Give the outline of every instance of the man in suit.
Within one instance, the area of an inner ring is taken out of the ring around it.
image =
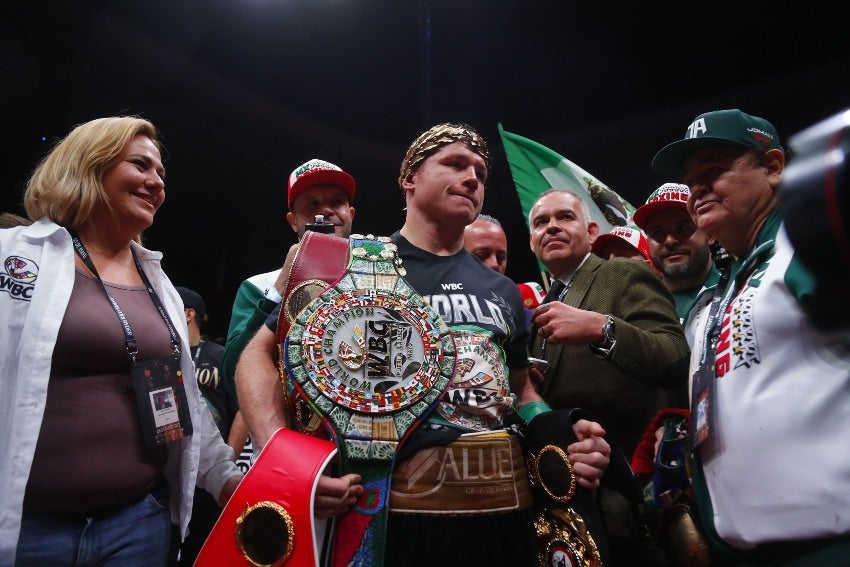
[[[530,355],[547,359],[550,368],[540,377],[539,389],[542,396],[554,409],[582,407],[593,413],[608,433],[607,439],[615,442],[626,455],[631,455],[648,423],[666,401],[663,390],[679,387],[686,381],[689,350],[670,291],[648,265],[623,258],[602,259],[591,253],[591,245],[599,233],[599,226],[592,221],[582,199],[568,190],[553,189],[543,193],[536,201],[529,215],[531,249],[550,272],[557,296],[534,310],[532,321],[537,331]]]

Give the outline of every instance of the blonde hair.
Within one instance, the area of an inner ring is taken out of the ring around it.
[[[77,126],[42,159],[29,179],[24,196],[24,207],[29,218],[34,221],[43,218],[47,218],[64,227],[75,230],[85,222],[98,204],[109,205],[102,183],[103,174],[118,162],[129,142],[138,135],[145,135],[162,151],[155,126],[147,120],[133,116],[119,116],[95,119]]]
[[[0,228],[10,228],[20,226],[25,226],[31,224],[30,220],[14,213],[8,212],[2,212],[0,215]]]

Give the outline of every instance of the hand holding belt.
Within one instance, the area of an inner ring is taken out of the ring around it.
[[[300,311],[340,278],[345,271],[349,260],[349,243],[347,239],[330,234],[308,231],[302,237],[293,260],[289,267],[285,287],[282,294],[281,316],[278,321],[277,335],[281,343],[288,333],[289,327]],[[285,265],[283,271],[288,271]]]
[[[339,518],[334,541],[333,565],[382,565],[384,554],[390,478],[398,447],[415,426],[430,412],[449,383],[455,367],[455,348],[449,328],[404,279],[394,244],[387,238],[353,235],[350,239],[351,254],[348,269],[336,283],[300,312],[292,324],[284,348],[287,371],[294,384],[311,403],[335,435],[341,457],[342,473],[356,472],[362,476],[365,493],[353,510]]]
[[[571,410],[546,412],[535,417],[528,425],[523,443],[526,454],[526,462],[535,505],[535,527],[538,538],[538,555],[541,565],[556,565],[563,556],[570,557],[566,564],[584,567],[600,567],[607,562],[609,554],[604,522],[598,508],[594,492],[577,485],[566,450],[569,445],[577,440],[572,428]]]
[[[195,562],[195,566],[240,565],[279,565],[286,564],[306,567],[319,566],[319,554],[315,544],[315,528],[312,503],[319,475],[338,451],[333,443],[311,437],[286,429],[279,429],[270,439],[226,505],[201,550]]]

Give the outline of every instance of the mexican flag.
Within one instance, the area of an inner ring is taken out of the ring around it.
[[[527,221],[530,210],[539,195],[550,188],[568,189],[580,196],[586,202],[591,218],[599,225],[600,233],[607,233],[615,226],[624,226],[631,225],[635,207],[587,171],[554,151],[536,142],[505,130],[498,123],[498,128],[525,219]]]

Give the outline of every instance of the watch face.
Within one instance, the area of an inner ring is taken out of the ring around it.
[[[313,312],[307,310],[300,315],[291,329],[286,348],[287,364],[292,370],[291,374],[307,393],[313,391],[306,382],[312,384],[317,392],[336,404],[363,413],[387,413],[403,409],[421,400],[438,380],[444,360],[440,322],[418,296],[405,298],[391,291],[379,289],[348,289],[324,294]]]

